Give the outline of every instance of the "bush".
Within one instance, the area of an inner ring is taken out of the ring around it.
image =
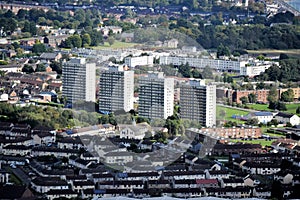
[[[1,60],[0,61],[0,65],[7,65],[9,63],[7,61]]]

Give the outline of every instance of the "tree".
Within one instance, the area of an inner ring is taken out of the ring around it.
[[[225,127],[229,128],[230,127],[237,126],[237,123],[234,121],[229,121],[225,123],[224,126]]]
[[[50,66],[52,69],[52,71],[56,71],[58,74],[62,74],[62,64],[56,61],[55,61],[51,63]]]
[[[296,113],[299,114],[300,114],[300,106],[298,106],[297,110],[296,108]]]
[[[0,70],[0,77],[4,77],[6,73],[6,71]]]
[[[36,23],[34,22],[30,22],[29,27],[30,30],[29,31],[33,37],[35,34],[36,36],[37,32]]]
[[[271,125],[277,126],[279,124],[277,120],[276,119],[272,119],[270,122],[270,126]]]
[[[273,181],[271,192],[271,197],[280,200],[278,199],[283,199],[283,192],[284,194],[282,186],[279,180],[274,180],[276,181]]]
[[[268,76],[270,81],[277,81],[279,80],[280,82],[281,78],[281,69],[276,65],[272,65],[272,66],[265,71],[265,72]]]
[[[108,42],[110,46],[114,44],[115,40],[114,37],[108,37],[107,39],[107,43]]]
[[[289,56],[288,55],[284,53],[280,53],[279,60],[289,59]]]
[[[77,34],[73,34],[75,35],[71,36],[71,42],[74,48],[75,47],[80,48],[82,46],[82,42],[81,37]]]
[[[22,72],[27,73],[29,74],[34,72],[34,68],[33,70],[32,66],[28,65],[25,64],[23,68],[22,67]]]
[[[91,42],[91,38],[89,34],[87,33],[81,36],[82,38],[82,45],[83,47],[87,47],[90,46]]]
[[[39,54],[45,52],[46,52],[46,48],[44,44],[40,43],[37,43],[33,45],[32,52],[35,53]]]
[[[259,121],[257,118],[251,118],[247,120],[246,124],[249,125],[258,125]]]
[[[228,47],[226,45],[226,47],[222,44],[220,44],[217,49],[217,57],[219,58],[221,56],[230,56],[230,51]]]
[[[292,89],[288,89],[288,90],[282,93],[281,96],[281,101],[288,102],[293,102],[294,98],[294,91]]]
[[[248,97],[244,96],[240,98],[240,101],[243,102],[241,103],[245,105],[246,104],[249,102],[248,99]]]
[[[181,64],[178,68],[178,72],[184,77],[189,78],[191,77],[191,69],[188,63],[184,64],[185,65]]]
[[[260,82],[256,84],[256,88],[257,90],[262,89],[266,88],[265,87],[265,86],[264,82]]]
[[[17,48],[16,51],[16,55],[17,57],[21,57],[24,53],[24,49],[20,48]]]
[[[20,9],[17,14],[17,17],[20,19],[25,19],[26,15],[28,15],[28,11],[23,9]]]
[[[138,116],[137,118],[136,116],[136,122],[138,123],[142,123],[146,122],[146,123],[150,124],[150,122],[148,118]]]
[[[173,136],[178,135],[179,131],[179,128],[181,124],[179,119],[177,115],[171,115],[173,116],[169,116],[167,119],[164,127],[168,129],[168,133]]]
[[[64,41],[63,46],[67,48],[80,48],[82,45],[82,40],[80,36],[77,34],[73,34],[75,35],[70,36]]]
[[[205,66],[201,74],[202,74],[202,77],[206,79],[213,79],[213,71],[212,70],[209,66]]]
[[[198,70],[194,69],[193,70],[191,73],[193,78],[202,78],[202,76],[199,72]]]
[[[278,101],[278,95],[277,88],[276,87],[272,87],[269,92],[269,94],[267,98],[268,101],[273,103],[277,101]]]
[[[276,108],[280,111],[286,111],[287,110],[286,105],[282,102],[277,102],[277,107]]]
[[[253,93],[251,93],[248,95],[249,103],[256,103],[257,99],[256,95]]]
[[[261,60],[265,60],[265,56],[264,55],[260,55],[256,57],[258,58],[256,59]]]
[[[103,43],[103,37],[101,33],[102,32],[97,31],[93,31],[89,33],[91,40],[91,41],[90,45],[93,46],[97,46],[101,43]]]
[[[38,64],[35,71],[38,72],[42,72],[46,71],[46,68],[44,64]]]

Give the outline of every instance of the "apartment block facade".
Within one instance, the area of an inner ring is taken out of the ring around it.
[[[211,127],[216,126],[216,85],[210,85],[206,86],[201,84],[200,80],[195,79],[191,80],[187,83],[180,85],[180,112],[181,118],[186,119],[194,120],[199,122],[202,126]]]
[[[168,65],[172,64],[175,65],[179,65],[188,63],[191,67],[201,68],[202,69],[208,66],[213,69],[221,71],[227,71],[240,72],[241,67],[245,66],[246,62],[242,61],[243,62],[238,61],[224,60],[219,60],[204,58],[187,57],[173,56],[161,56],[160,59],[160,64],[163,65]]]
[[[100,76],[99,87],[99,112],[106,114],[119,110],[123,110],[127,112],[133,109],[134,99],[134,71],[128,71],[124,70],[122,66],[110,66],[108,70],[102,72]]]
[[[168,78],[164,77],[163,72],[158,73],[150,73],[145,77],[141,77],[139,80],[139,102],[138,111],[140,116],[152,119],[153,118],[163,118],[165,119],[173,114],[174,98],[174,78]]]
[[[63,84],[62,93],[67,99],[68,103],[73,103],[77,101],[90,101],[94,102],[96,97],[96,72],[95,63],[88,63],[85,58],[71,58],[70,61],[63,63],[62,76]]]

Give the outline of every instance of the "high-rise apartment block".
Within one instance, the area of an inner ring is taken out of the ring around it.
[[[88,63],[85,58],[71,58],[70,61],[63,63],[62,75],[63,85],[62,91],[64,95],[69,103],[73,103],[77,101],[90,101],[94,102],[96,95],[96,67],[95,63]]]
[[[157,73],[150,73],[145,77],[141,77],[139,80],[139,96],[138,111],[140,116],[152,119],[153,118],[163,118],[165,119],[173,114],[174,98],[174,78],[165,78],[162,72]]]
[[[99,86],[100,86],[99,97],[99,112],[106,114],[120,110],[124,110],[127,112],[134,108],[134,71],[128,71],[124,70],[122,66],[110,66],[108,70],[101,72]]]
[[[216,85],[205,85],[200,80],[194,79],[190,79],[188,83],[185,83],[180,86],[180,115],[182,119],[188,119],[198,121],[202,126],[211,127],[216,126]]]

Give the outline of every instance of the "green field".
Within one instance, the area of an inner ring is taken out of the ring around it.
[[[249,112],[236,109],[237,108],[229,108],[221,106],[218,105],[217,108],[217,119],[220,120],[233,121],[241,123],[243,123],[245,122],[240,120],[234,119],[231,117],[234,115],[246,116]],[[225,113],[225,116],[221,114],[223,113],[221,112]]]
[[[260,50],[248,50],[246,51],[250,54],[271,54],[275,55],[273,54],[280,55],[282,53],[293,56],[299,56],[300,54],[300,49],[293,49],[283,50],[267,49],[264,49]]]
[[[256,140],[243,140],[237,139],[233,139],[229,141],[235,143],[241,142],[242,143],[257,144],[261,144],[263,146],[271,146],[272,142],[274,142],[274,140],[269,140],[271,141],[262,139]]]
[[[137,45],[137,43],[128,43],[119,41],[115,41],[113,45],[112,43],[111,47],[108,42],[105,42],[104,45],[99,46],[95,47],[93,47],[93,49],[98,50],[110,48],[116,49],[121,48],[129,48],[133,47]]]
[[[260,111],[274,111],[268,108],[268,104],[264,105],[266,104],[248,104],[247,106],[251,109],[257,110]],[[282,111],[284,112],[296,114],[296,110],[299,105],[300,107],[300,103],[296,103],[294,104],[286,104],[287,110],[288,111]]]

